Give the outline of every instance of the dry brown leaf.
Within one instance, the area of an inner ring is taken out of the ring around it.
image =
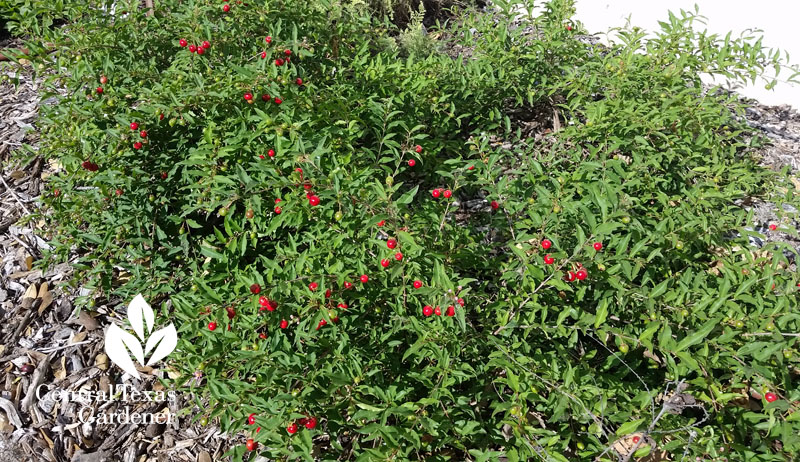
[[[799,180],[795,177],[790,177],[791,182],[792,182],[797,190],[800,190],[800,180]]]
[[[33,257],[31,255],[27,255],[25,259],[25,264],[28,272],[32,270]]]
[[[32,300],[36,298],[37,296],[37,288],[35,284],[31,284],[26,290],[26,291],[23,297],[23,300],[27,298]]]
[[[40,433],[47,443],[51,450],[54,448],[54,444],[53,442],[47,435],[44,431],[44,430],[40,428]]]
[[[66,357],[62,356],[60,361],[59,364],[60,368],[56,370],[54,370],[54,377],[58,380],[64,380],[66,377]]]
[[[19,170],[15,170],[9,174],[10,177],[16,180],[20,179],[26,176],[24,172]]]
[[[100,327],[99,323],[85,310],[82,310],[79,315],[77,320],[70,321],[73,323],[76,323],[82,326],[86,329],[91,331],[96,329]]]
[[[70,344],[74,344],[82,342],[85,339],[87,335],[87,331],[83,331],[74,335],[70,341]]]
[[[37,312],[41,315],[47,307],[48,308],[52,303],[53,301],[53,296],[48,287],[48,283],[43,283],[39,290],[38,294],[38,298],[42,300],[41,304]]]
[[[108,358],[106,354],[102,353],[95,358],[95,365],[101,370],[107,370],[108,368]]]

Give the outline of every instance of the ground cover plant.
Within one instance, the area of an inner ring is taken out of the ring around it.
[[[78,275],[72,283],[93,287],[82,308],[91,310],[96,299],[129,300],[139,292],[179,329],[179,349],[168,360],[173,386],[196,395],[197,420],[215,420],[241,443],[231,450],[233,460],[251,460],[256,453],[278,460],[676,460],[792,460],[800,451],[797,379],[798,289],[791,248],[776,243],[756,251],[749,243],[754,217],[738,204],[757,198],[797,205],[793,187],[781,173],[760,168],[753,150],[762,143],[737,116],[745,107],[731,95],[702,87],[699,72],[754,81],[765,68],[785,66],[779,54],[763,49],[756,40],[714,36],[692,30],[695,13],[672,14],[653,39],[634,29],[620,32],[619,45],[604,47],[581,41],[571,1],[553,0],[535,15],[527,4],[495,2],[496,10],[453,9],[433,27],[420,27],[424,13],[416,10],[407,29],[392,23],[391,7],[354,2],[162,1],[151,10],[132,3],[70,5],[64,28],[40,27],[41,12],[14,25],[52,85],[68,89],[41,117],[42,153],[61,166],[40,213],[52,226],[51,264],[79,251]],[[788,211],[782,221],[764,224],[770,232],[796,233]]]

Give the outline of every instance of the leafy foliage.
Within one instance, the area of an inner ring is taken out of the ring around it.
[[[277,459],[440,460],[578,460],[640,457],[657,447],[677,457],[731,457],[768,462],[796,457],[800,449],[797,379],[798,281],[778,243],[757,252],[747,242],[753,217],[736,204],[752,197],[797,204],[782,175],[760,168],[752,155],[761,142],[741,122],[742,105],[727,94],[702,88],[699,72],[754,81],[767,66],[783,65],[778,56],[750,40],[723,38],[691,30],[696,14],[672,15],[652,40],[635,30],[622,30],[618,46],[589,46],[578,39],[571,1],[554,0],[523,29],[513,20],[530,5],[502,4],[493,15],[468,11],[437,32],[437,46],[396,46],[396,26],[367,10],[331,1],[254,3],[191,1],[160,1],[151,17],[131,3],[117,16],[88,4],[71,13],[72,23],[60,30],[37,30],[31,49],[43,40],[56,44],[54,53],[38,55],[69,94],[44,112],[43,154],[61,163],[64,171],[52,179],[46,217],[54,226],[52,262],[79,251],[81,279],[96,289],[91,298],[145,294],[148,301],[169,299],[160,308],[177,324],[180,340],[172,365],[196,393],[198,405],[227,431],[257,440],[261,453]],[[678,407],[659,393],[681,380],[692,400]],[[309,415],[319,419],[319,426],[288,435],[286,426]],[[627,450],[614,443],[634,433],[646,438]],[[210,41],[202,56],[177,44],[182,37],[195,46]],[[759,399],[768,388],[781,398],[771,404]],[[442,315],[423,316],[425,305],[440,308]],[[243,445],[231,450],[235,461],[247,455]],[[793,234],[788,213],[780,230]]]

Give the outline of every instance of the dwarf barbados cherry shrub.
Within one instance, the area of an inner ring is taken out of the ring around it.
[[[214,421],[235,441],[228,455],[240,461],[257,453],[276,460],[615,460],[665,452],[668,459],[781,461],[797,457],[800,450],[797,346],[799,281],[780,243],[751,248],[753,216],[736,204],[757,198],[797,206],[794,188],[785,175],[759,167],[754,152],[764,142],[741,123],[743,105],[726,93],[702,87],[698,73],[752,80],[780,59],[754,42],[693,32],[696,13],[672,14],[653,38],[625,29],[611,48],[583,43],[570,1],[554,0],[540,16],[523,18],[535,29],[514,26],[520,6],[500,2],[492,14],[468,10],[435,27],[430,49],[398,46],[398,28],[374,10],[322,1],[213,2],[158,2],[151,16],[131,2],[115,16],[90,4],[78,7],[61,29],[31,28],[30,58],[46,66],[49,85],[66,89],[55,105],[42,106],[40,152],[62,168],[49,181],[42,215],[53,227],[50,263],[78,254],[76,282],[95,289],[90,299],[128,299],[140,291],[179,327],[179,350],[169,358],[173,386],[196,395],[197,409],[186,410],[202,423]],[[783,212],[771,233],[793,232],[794,214]]]

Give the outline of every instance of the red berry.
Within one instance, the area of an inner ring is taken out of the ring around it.
[[[403,257],[403,254],[401,252],[397,252],[395,255],[395,259],[398,261],[402,261]]]
[[[189,53],[194,53],[197,49],[197,47],[196,46],[192,44],[193,45],[189,45],[188,50],[191,52]]]
[[[276,301],[272,300],[271,299],[268,303],[267,310],[270,311],[275,311],[275,310],[277,307],[278,306]]]
[[[381,262],[380,262],[383,267],[386,268],[389,266],[390,262],[388,259],[382,259]]]
[[[601,251],[603,247],[603,244],[600,242],[596,242],[593,244],[593,248],[597,251]]]
[[[259,284],[255,283],[251,285],[250,288],[251,293],[256,294],[260,293],[261,288]]]
[[[252,94],[248,92],[243,95],[244,99],[248,101],[252,100]]]
[[[422,287],[423,285],[422,281],[418,280],[415,280],[413,283],[413,287],[416,289],[418,289]]]
[[[632,439],[632,440],[634,444],[638,444],[640,440],[640,437],[638,436],[634,436]]]
[[[100,83],[104,85],[105,84],[106,84],[108,80],[106,76],[104,75],[102,75],[99,80],[100,80]]]
[[[296,84],[299,86],[303,85],[303,80],[301,78],[297,78],[296,80]]]
[[[284,51],[284,53],[286,56],[290,56],[292,53],[292,51],[288,49]]]
[[[284,64],[284,60],[279,58],[274,61],[274,62],[276,66],[282,66]]]
[[[345,289],[350,289],[352,287],[352,283],[348,282],[350,281],[345,281],[344,284],[343,283]]]
[[[281,202],[282,200],[280,198],[276,198],[274,201],[275,204],[277,204]]]
[[[378,228],[379,227],[383,227],[385,224],[385,220],[382,220],[377,223]]]
[[[331,296],[331,289],[327,289],[325,293],[325,298],[330,298]]]
[[[312,195],[313,196],[309,197],[309,203],[311,206],[315,206],[319,205],[320,201],[319,197]]]
[[[570,282],[574,281],[576,279],[576,275],[575,272],[571,271],[569,271],[567,276],[567,280]]]
[[[275,104],[280,105],[282,103],[282,99],[277,97],[275,98],[274,99]]]
[[[141,142],[136,142],[133,144],[133,148],[137,150],[141,149],[143,145]]]
[[[217,327],[217,323],[212,321],[213,322],[209,322],[207,327],[210,331],[214,331]]]
[[[267,52],[266,51],[262,51],[260,57],[261,55],[261,59],[266,59],[267,56]]]
[[[369,279],[368,275],[365,274],[360,277],[360,281],[363,283],[367,283]]]
[[[196,49],[197,54],[202,55],[205,53],[205,48],[204,48],[201,46],[197,46]]]
[[[167,172],[163,171],[165,172],[161,172],[161,175],[160,175],[162,179],[163,180],[167,179],[168,175]]]
[[[274,209],[275,214],[281,214],[281,207],[277,206]]]
[[[164,114],[162,113],[160,114],[159,115],[159,120],[163,120],[164,116]]]
[[[491,201],[491,205],[492,209],[498,209],[499,207],[499,203],[496,201]]]
[[[470,165],[468,168],[469,171],[474,170],[474,165]]]
[[[96,91],[98,94],[102,94],[103,92],[103,88],[101,87],[97,87]]]
[[[338,308],[343,309],[347,309],[348,307],[348,305],[344,303],[339,303],[337,306]]]
[[[287,431],[290,435],[296,433],[298,429],[298,427],[296,423],[292,423],[287,427]]]
[[[426,304],[423,308],[423,312],[424,316],[428,317],[429,315],[430,317],[433,312],[433,310],[431,306],[427,305]]]
[[[203,41],[202,46],[202,48],[207,49],[211,46],[209,41]]]
[[[117,196],[121,196],[123,194],[123,190],[121,189],[116,189],[115,193],[116,193]]]
[[[315,291],[318,287],[318,284],[315,282],[311,282],[308,286],[311,291]]]
[[[325,319],[321,319],[323,320],[320,320],[317,327],[316,326],[316,330],[318,330],[326,325],[327,325],[327,321]]]
[[[309,418],[308,418],[304,425],[308,429],[313,429],[316,427],[317,423],[317,419],[315,417],[311,417]]]
[[[180,39],[179,41],[179,45],[182,47],[186,47],[188,44],[188,42],[184,39]]]
[[[246,442],[246,447],[248,451],[253,451],[257,448],[258,444],[257,442],[256,442],[252,439],[248,439]]]
[[[413,159],[409,159],[411,160],[408,160],[408,164],[410,167],[414,167],[416,163],[417,162]]]
[[[549,265],[554,263],[555,259],[548,254],[544,256],[544,262]]]
[[[284,319],[282,319],[280,323],[280,328],[282,329],[286,329],[288,326],[288,322]]]
[[[770,223],[769,228],[771,231],[775,231],[777,229],[777,225],[775,224],[771,224]]]
[[[397,244],[397,241],[394,239],[388,239],[386,243],[386,244],[389,249],[393,249],[396,248]]]
[[[225,12],[229,12],[230,10],[230,5],[226,4],[223,7],[223,11]]]
[[[546,250],[547,249],[551,248],[552,244],[552,243],[550,240],[546,239],[544,239],[541,243],[542,248]]]
[[[459,305],[463,307],[465,303],[464,299],[462,298],[458,298],[457,302]]]
[[[268,150],[267,155],[270,157],[274,157],[275,155],[275,151],[273,149],[269,149],[271,150]]]
[[[583,267],[576,272],[576,278],[579,280],[584,280],[588,277],[588,273],[587,272]]]
[[[143,130],[140,132],[140,136],[143,138],[147,138],[148,134],[146,130]]]
[[[438,198],[440,195],[440,190],[438,189],[434,189],[431,193],[434,198]]]
[[[567,32],[568,31],[572,31],[572,26],[568,25],[566,27]]]
[[[20,366],[20,372],[25,375],[31,374],[35,369],[33,365],[29,363],[27,363]]]
[[[450,198],[452,194],[453,193],[449,190],[445,190],[443,194],[445,198]]]
[[[454,316],[455,312],[455,310],[454,306],[450,305],[452,306],[448,306],[446,313],[446,315],[450,317]]]
[[[265,39],[265,41],[268,45],[269,44],[272,42],[272,38],[271,36],[267,36]]]
[[[422,147],[420,145],[416,145],[415,148],[415,152],[417,153],[421,153],[422,151]]]
[[[133,130],[137,130],[139,126],[139,124],[135,122],[131,122],[130,125],[130,129]]]
[[[764,397],[767,402],[771,403],[777,400],[779,398],[774,393],[770,392],[769,392],[765,394]]]
[[[438,305],[434,310],[434,314],[438,315],[436,316],[441,316],[442,313],[440,308]]]
[[[265,307],[269,304],[269,300],[264,296],[261,296],[259,299],[259,304],[264,307]],[[252,285],[251,287],[251,292],[252,290]]]
[[[251,413],[248,417],[248,423],[249,425],[253,425],[255,422],[255,418],[256,414],[255,413]]]

